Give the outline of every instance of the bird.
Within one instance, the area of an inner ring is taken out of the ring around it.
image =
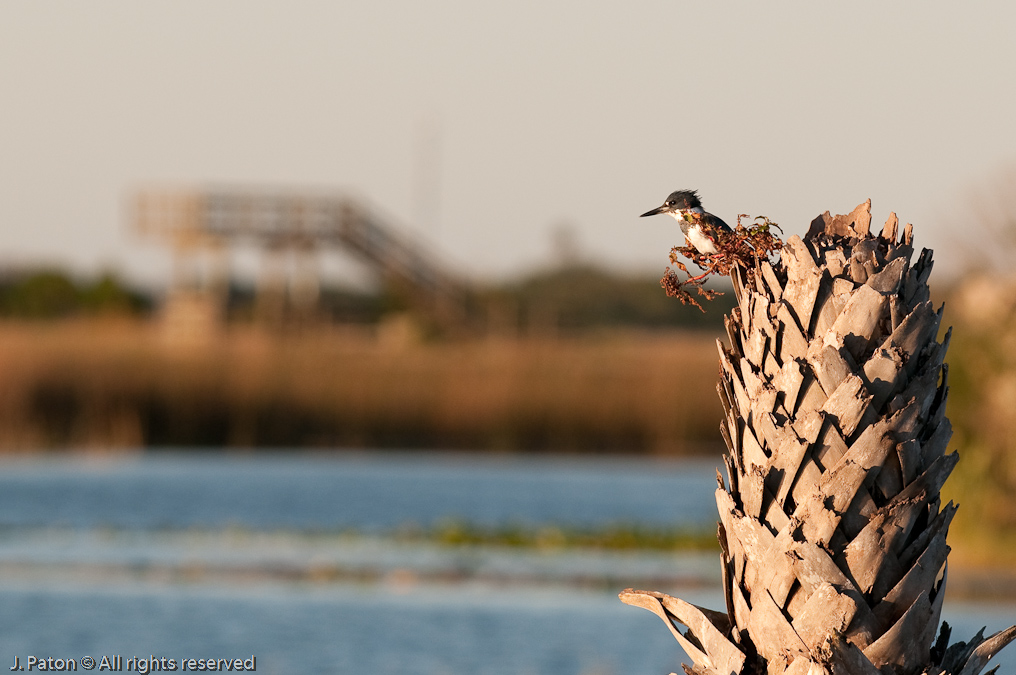
[[[715,243],[717,232],[729,233],[733,230],[720,218],[703,210],[700,198],[696,190],[677,190],[669,195],[663,205],[640,215],[640,218],[660,214],[668,214],[678,220],[682,231],[695,249],[705,256],[718,253]]]

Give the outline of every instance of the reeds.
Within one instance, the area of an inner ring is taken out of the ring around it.
[[[713,389],[716,373],[714,337],[695,333],[644,334],[629,333],[567,339],[496,339],[440,342],[386,341],[371,333],[327,328],[281,336],[239,327],[197,343],[170,342],[155,324],[92,322],[0,324],[0,447],[9,450],[68,448],[135,448],[147,446],[240,447],[377,447],[578,452],[637,452],[674,455],[715,447],[720,413]]]

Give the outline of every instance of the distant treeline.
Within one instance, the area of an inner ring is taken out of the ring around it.
[[[705,314],[665,296],[655,276],[623,274],[588,265],[543,270],[514,280],[477,287],[473,303],[485,321],[497,313],[504,327],[519,334],[546,333],[574,333],[609,326],[656,328],[694,327],[720,329],[722,315],[733,307],[733,295],[729,292],[712,302]],[[80,279],[56,268],[0,273],[0,317],[39,320],[100,315],[148,316],[160,303],[151,293],[134,287],[110,272],[93,279]],[[345,288],[322,288],[316,316],[324,320],[364,324],[375,323],[394,313],[412,312],[412,304],[394,289],[382,288],[372,293]],[[257,316],[257,298],[252,286],[234,283],[229,288],[226,300],[226,314],[232,321],[248,321]]]
[[[62,271],[51,269],[42,269],[23,272],[8,272],[0,277],[0,316],[10,318],[33,319],[54,319],[82,315],[120,314],[139,315],[146,313],[152,308],[151,296],[129,287],[111,273],[104,274],[96,279],[79,280]]]

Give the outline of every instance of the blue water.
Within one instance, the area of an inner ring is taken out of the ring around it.
[[[632,609],[606,595],[571,592],[505,592],[469,590],[413,592],[404,595],[356,589],[228,592],[212,589],[137,590],[57,589],[53,591],[9,590],[0,592],[0,631],[8,669],[15,654],[51,655],[57,658],[110,655],[181,658],[257,658],[258,673],[336,673],[390,675],[553,673],[583,675],[615,673],[667,673],[679,668],[681,651],[660,620],[643,610]]]
[[[114,460],[62,459],[0,462],[0,527],[48,526],[140,528],[241,526],[259,530],[285,528],[308,530],[385,530],[411,523],[427,527],[449,517],[483,525],[555,523],[576,526],[595,526],[614,522],[711,527],[715,520],[715,463],[703,461],[674,462],[568,459],[481,459],[453,456],[341,454],[251,457],[160,455]]]
[[[426,543],[394,541],[384,533],[407,522],[427,526],[448,517],[490,525],[508,523],[595,525],[616,522],[712,527],[715,517],[713,464],[569,459],[473,459],[451,456],[345,454],[256,457],[161,455],[113,460],[53,459],[0,462],[0,666],[10,669],[15,657],[96,658],[101,656],[246,659],[257,656],[257,672],[428,675],[617,675],[679,672],[685,656],[658,617],[620,604],[615,594],[633,579],[668,576],[655,587],[706,607],[722,608],[715,555],[602,553],[481,548],[450,549]],[[954,626],[954,639],[966,639],[986,624],[990,633],[1015,622],[1012,605],[947,603],[945,616]],[[1016,652],[1001,653],[1002,672],[1016,671]]]
[[[256,655],[258,673],[336,673],[388,675],[484,674],[659,675],[679,670],[686,657],[660,620],[649,613],[620,604],[613,595],[574,591],[501,591],[485,589],[435,589],[401,594],[367,589],[261,589],[245,591],[199,588],[63,588],[58,585],[45,589],[0,588],[0,654],[9,668],[15,654],[66,658],[108,655],[179,658],[245,658]],[[991,633],[1012,624],[1013,608],[966,605],[945,613],[954,627],[953,639],[967,639],[985,624]],[[691,590],[680,593],[686,600],[707,606],[721,607],[720,595]],[[1011,651],[996,658],[1003,672],[1013,672],[1016,659]]]

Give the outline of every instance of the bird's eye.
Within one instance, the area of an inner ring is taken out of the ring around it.
[[[669,200],[666,202],[666,206],[673,206],[676,202],[673,200]]]

